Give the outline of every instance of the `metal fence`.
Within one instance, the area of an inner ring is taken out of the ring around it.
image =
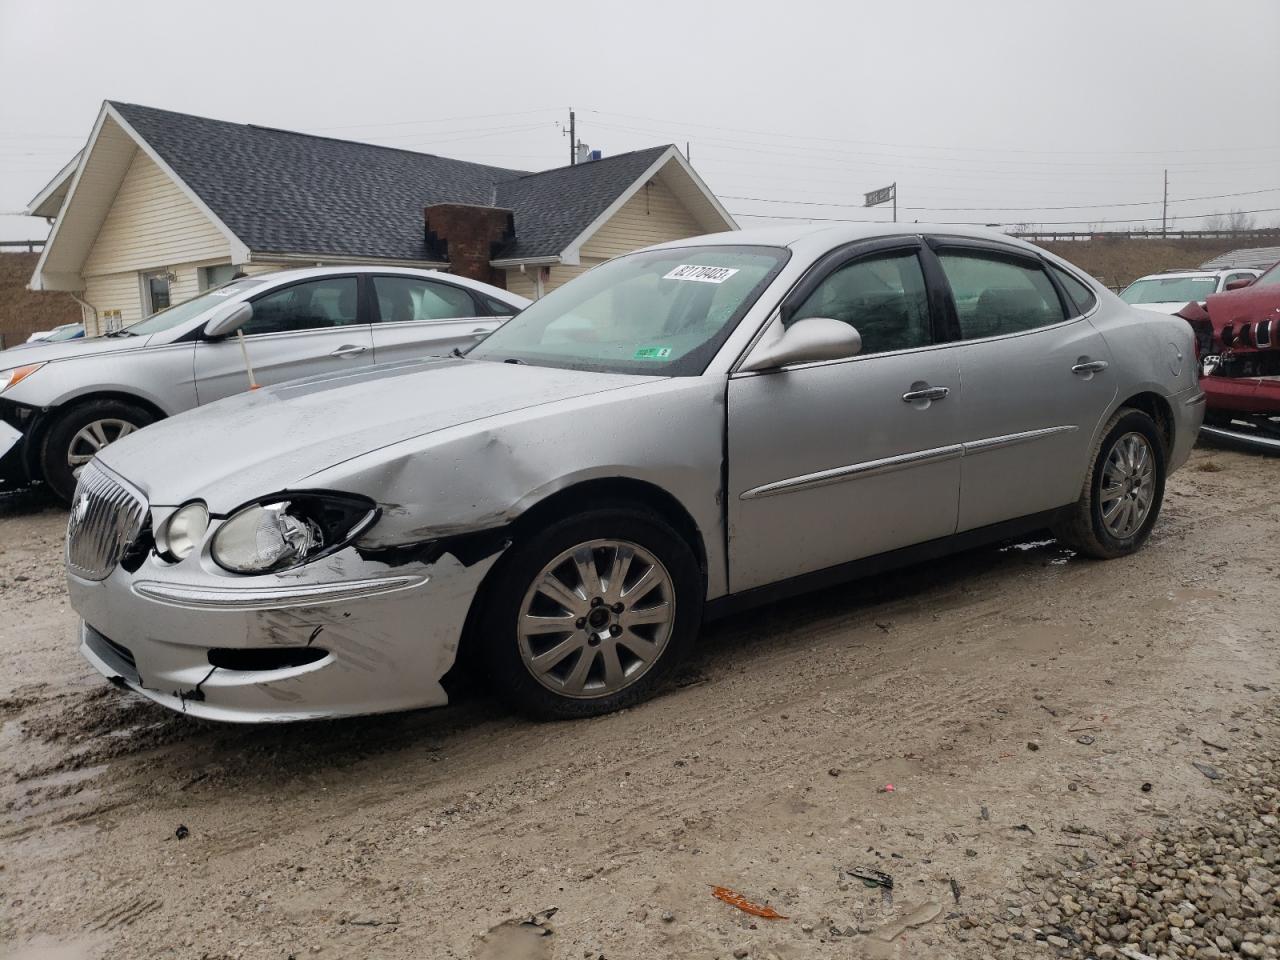
[[[14,241],[0,241],[0,252],[7,252],[15,250],[32,253],[39,252],[44,248],[45,240],[16,240]]]
[[[1254,241],[1248,245],[1261,246],[1269,242],[1280,242],[1280,227],[1248,230],[1181,230],[1073,231],[1033,230],[1011,232],[1012,236],[1038,242],[1116,240],[1224,240]]]

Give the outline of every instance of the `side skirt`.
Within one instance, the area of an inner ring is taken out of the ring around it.
[[[975,529],[852,561],[708,601],[704,608],[704,620],[716,619],[756,607],[864,577],[886,572],[1045,529],[1051,525],[1061,511],[1052,510]]]

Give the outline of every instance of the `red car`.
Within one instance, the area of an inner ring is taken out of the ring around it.
[[[1196,331],[1197,350],[1202,370],[1201,386],[1207,397],[1207,408],[1202,434],[1247,445],[1255,449],[1280,452],[1280,262],[1250,284],[1239,280],[1240,288],[1210,296],[1204,303],[1190,302],[1178,312]]]

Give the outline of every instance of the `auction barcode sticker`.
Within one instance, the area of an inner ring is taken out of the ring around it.
[[[665,275],[663,279],[692,281],[717,284],[722,283],[738,272],[738,268],[694,265],[680,265],[675,268]]]

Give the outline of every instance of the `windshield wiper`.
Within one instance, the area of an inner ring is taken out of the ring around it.
[[[126,328],[117,330],[108,333],[104,335],[109,338],[129,336],[137,336]]]
[[[503,362],[508,364],[525,365],[525,361],[517,358],[506,358]]]

